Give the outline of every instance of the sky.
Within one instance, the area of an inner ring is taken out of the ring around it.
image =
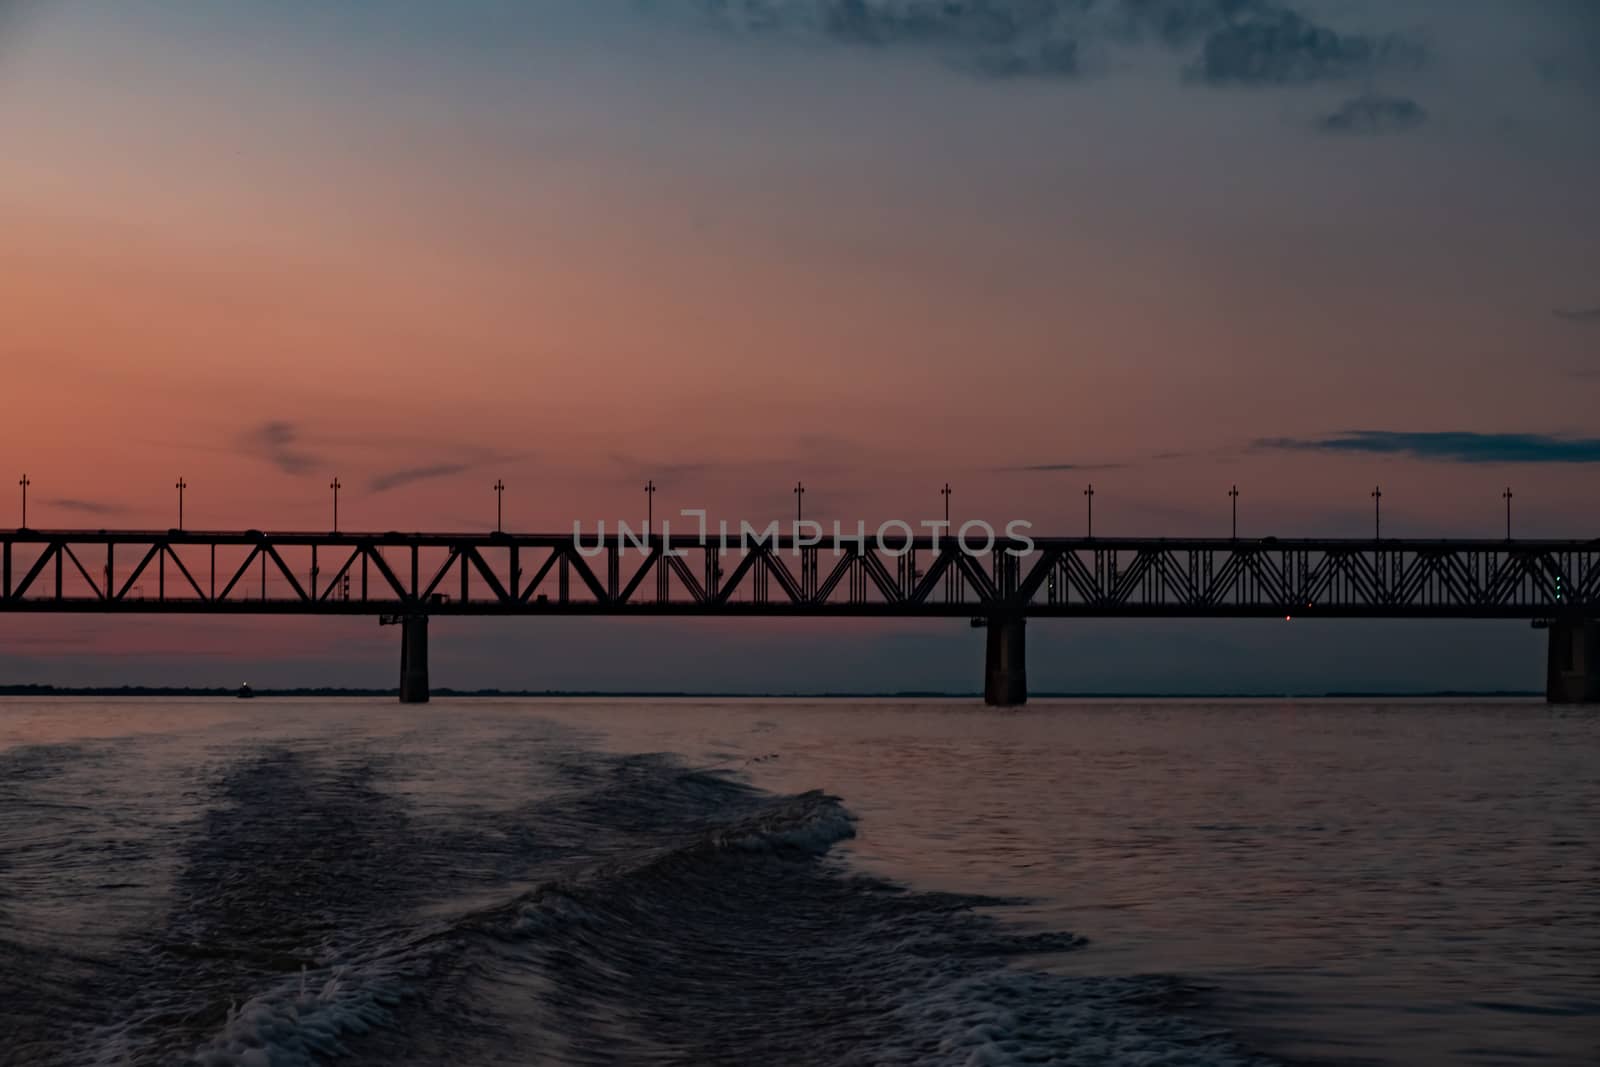
[[[759,522],[788,514],[798,478],[817,519],[936,518],[948,480],[955,514],[1080,533],[1085,484],[1094,483],[1096,533],[1162,536],[1225,534],[1231,485],[1239,485],[1242,534],[1362,535],[1381,483],[1386,534],[1489,537],[1503,530],[1502,489],[1513,486],[1518,533],[1590,537],[1600,516],[1600,5],[1584,0],[859,0],[0,0],[0,364],[4,369],[0,464],[29,476],[32,527],[172,526],[181,474],[189,527],[326,529],[336,475],[344,527],[486,530],[502,478],[508,527],[547,531],[643,515],[645,480],[658,483],[657,514],[687,507]],[[608,689],[975,689],[981,638],[952,623],[645,623],[557,621],[441,622],[433,635],[435,684]],[[1029,665],[1036,689],[1538,688],[1541,637],[1514,624],[1137,624],[1034,623]],[[0,681],[73,681],[392,685],[398,642],[369,622],[62,619],[0,619]]]

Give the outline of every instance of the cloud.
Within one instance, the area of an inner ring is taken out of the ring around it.
[[[1113,34],[1123,40],[1138,43],[1159,43],[1174,49],[1190,47],[1228,24],[1230,18],[1235,12],[1257,10],[1267,6],[1259,0],[1133,0],[1121,0],[1110,7],[1108,26]]]
[[[462,462],[453,462],[417,467],[400,469],[378,474],[369,481],[368,485],[371,492],[380,493],[392,490],[415,482],[451,476],[463,473],[473,468],[474,464]]]
[[[93,515],[117,515],[126,513],[127,508],[121,505],[113,503],[84,500],[72,498],[57,498],[44,501],[50,506],[64,510]]]
[[[1426,122],[1428,114],[1416,101],[1403,97],[1394,97],[1375,94],[1365,94],[1346,101],[1335,111],[1317,120],[1316,127],[1324,132],[1338,134],[1366,134],[1370,135],[1401,132],[1415,128]]]
[[[1552,312],[1556,317],[1571,322],[1594,325],[1600,325],[1600,307],[1584,309],[1559,309]]]
[[[1422,46],[1392,35],[1342,34],[1288,9],[1269,3],[1225,5],[1245,9],[1243,14],[1231,14],[1223,24],[1206,36],[1199,59],[1191,69],[1192,76],[1210,85],[1292,85],[1357,77],[1382,67],[1398,64],[1414,65],[1422,59]]]
[[[1423,460],[1472,464],[1577,464],[1600,463],[1600,438],[1575,438],[1542,434],[1502,434],[1461,431],[1441,432],[1349,431],[1329,437],[1315,438],[1266,438],[1254,442],[1257,449],[1407,456]]]
[[[1119,463],[1043,463],[995,468],[998,471],[1008,473],[1081,472],[1089,472],[1122,469],[1127,465]]]
[[[306,474],[324,464],[320,456],[304,450],[299,430],[293,423],[282,420],[270,420],[246,432],[241,439],[241,447],[244,452],[269,462],[285,473],[293,475]]]
[[[802,33],[857,46],[929,49],[969,73],[991,77],[1076,77],[1088,66],[1086,54],[1103,45],[1158,45],[1190,56],[1192,79],[1209,85],[1284,85],[1354,77],[1395,62],[1421,59],[1421,46],[1397,36],[1338,32],[1275,0],[764,0],[682,0],[717,23],[748,34]]]
[[[977,75],[993,77],[1049,76],[1068,77],[1080,74],[1079,45],[1070,13],[1085,8],[1081,0],[1029,0],[994,3],[983,0],[946,0],[937,4],[909,4],[901,0],[823,0],[806,3],[747,1],[743,3],[712,3],[713,8],[769,11],[767,23],[807,26],[834,40],[877,47],[918,46],[937,48],[955,65]]]

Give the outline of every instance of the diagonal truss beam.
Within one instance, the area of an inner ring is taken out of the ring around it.
[[[163,550],[173,562],[193,590],[197,598],[201,600],[209,599],[205,592],[200,587],[182,560],[170,545],[163,545]]]

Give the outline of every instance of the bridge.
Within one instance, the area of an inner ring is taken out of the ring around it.
[[[825,545],[790,533],[728,545],[719,537],[644,535],[604,540],[572,534],[39,530],[0,531],[0,612],[178,613],[372,616],[401,628],[401,701],[428,700],[428,620],[457,615],[768,616],[967,618],[986,631],[985,698],[993,706],[1021,705],[1027,698],[1025,627],[1029,618],[1327,618],[1524,620],[1548,630],[1546,697],[1556,703],[1600,701],[1600,540],[1537,540],[1000,538],[975,547],[950,537],[864,535]]]

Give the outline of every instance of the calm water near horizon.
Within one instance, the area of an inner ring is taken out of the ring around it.
[[[1007,1064],[1594,1064],[1600,1052],[1600,709],[1553,709],[1535,701],[1040,701],[1014,712],[953,700],[458,700],[406,708],[386,700],[0,699],[0,1064]]]

